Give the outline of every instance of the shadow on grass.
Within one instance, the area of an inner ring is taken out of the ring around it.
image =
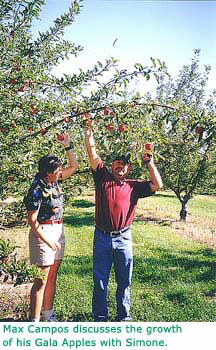
[[[215,253],[209,249],[204,249],[197,252],[184,251],[181,255],[168,249],[162,248],[152,248],[153,257],[134,257],[134,279],[142,283],[149,282],[156,285],[165,285],[170,282],[178,281],[182,283],[183,279],[185,283],[204,281],[214,281],[216,276]],[[207,250],[209,251],[206,259]]]
[[[176,220],[166,219],[157,218],[153,217],[149,217],[141,215],[134,217],[133,223],[134,222],[138,222],[151,223],[153,223],[151,222],[156,223],[162,226],[171,226],[173,222],[177,221]]]
[[[95,204],[89,201],[85,200],[74,200],[72,204],[72,207],[79,208],[87,208],[94,207],[95,205]]]
[[[182,251],[181,255],[177,252],[164,248],[151,248],[152,256],[148,257],[144,257],[134,256],[134,268],[133,279],[138,282],[142,283],[149,282],[153,284],[166,284],[170,281],[178,281],[187,283],[203,281],[214,281],[216,277],[216,271],[215,252],[205,248],[195,252],[187,251]],[[81,277],[89,276],[92,275],[92,268],[93,260],[92,256],[66,256],[61,266],[59,273],[68,274],[72,273]]]
[[[216,288],[212,288],[214,289],[211,289],[203,294],[206,296],[214,299],[216,298]]]
[[[156,195],[157,197],[172,198],[176,198],[177,199],[176,195],[174,194],[168,194],[170,195],[166,194],[157,193]]]
[[[61,263],[61,268],[58,273],[60,277],[61,274],[70,274],[72,273],[79,276],[79,277],[83,277],[88,276],[86,275],[92,276],[92,256],[66,256],[64,259],[62,265]]]
[[[71,319],[65,321],[72,322],[90,322],[94,321],[92,315],[92,313],[90,312],[85,312],[81,313],[73,314],[71,316]]]
[[[206,248],[202,249],[196,252],[196,254],[200,254],[205,256],[212,257],[216,258],[216,254],[215,250],[214,250],[210,248]]]
[[[82,213],[84,214],[76,215],[65,215],[64,218],[64,223],[67,224],[71,225],[75,227],[79,227],[86,226],[94,225],[95,223],[95,214],[93,213]]]
[[[17,320],[13,318],[9,318],[8,317],[4,318],[0,318],[0,322],[18,322],[21,320]]]
[[[182,289],[183,290],[178,290],[171,293],[166,293],[166,296],[167,300],[171,301],[172,303],[177,304],[182,307],[184,307],[191,302],[191,298],[190,294],[186,291]]]

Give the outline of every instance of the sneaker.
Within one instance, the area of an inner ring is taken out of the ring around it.
[[[54,315],[53,313],[48,320],[43,320],[46,322],[59,322],[59,321]]]
[[[107,317],[103,316],[98,316],[94,318],[94,321],[97,322],[107,322]]]
[[[132,320],[131,316],[122,317],[118,316],[117,316],[115,320],[118,322],[123,322],[132,321]]]

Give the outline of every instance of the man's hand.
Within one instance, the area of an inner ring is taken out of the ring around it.
[[[60,136],[62,137],[61,138],[57,137],[57,142],[61,143],[64,147],[66,147],[70,146],[70,141],[71,141],[69,136],[68,134],[64,134]]]
[[[163,185],[161,177],[159,172],[156,167],[154,163],[153,156],[153,155],[149,153],[145,153],[144,156],[144,162],[145,160],[149,171],[150,179],[150,184],[151,192],[154,192],[160,189]]]
[[[98,165],[101,161],[101,160],[98,154],[97,153],[96,147],[93,135],[93,131],[92,131],[91,127],[87,126],[85,129],[85,142],[89,158],[89,161],[92,168],[94,170],[96,169]]]
[[[153,154],[149,152],[145,152],[144,155],[143,160],[144,164],[149,164],[153,165],[154,164],[153,155]]]

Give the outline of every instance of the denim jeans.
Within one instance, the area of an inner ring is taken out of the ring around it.
[[[93,250],[93,274],[94,286],[92,304],[93,315],[95,321],[105,321],[108,319],[107,292],[108,282],[112,263],[114,263],[115,277],[117,285],[116,297],[117,309],[117,315],[116,320],[119,321],[126,319],[130,319],[130,288],[132,273],[133,258],[132,255],[132,246],[131,233],[130,229],[124,232],[120,235],[112,238],[108,234],[101,231],[97,228],[95,228]]]

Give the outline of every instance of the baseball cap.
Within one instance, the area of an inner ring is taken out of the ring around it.
[[[130,164],[130,154],[126,154],[128,155],[116,155],[113,159],[113,161],[116,161],[119,160],[117,161],[121,160],[125,163],[123,164]]]

